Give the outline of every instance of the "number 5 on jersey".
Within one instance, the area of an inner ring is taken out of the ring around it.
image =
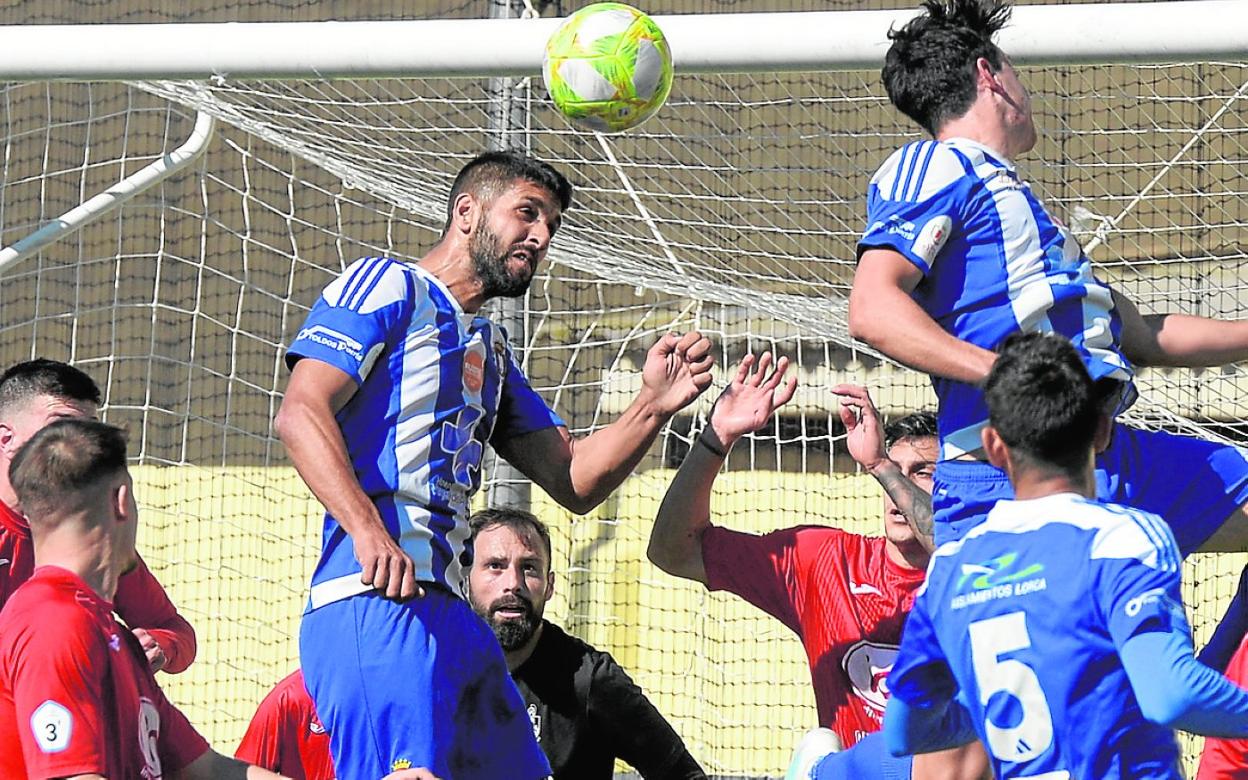
[[[985,725],[988,747],[999,760],[1013,763],[1037,759],[1053,744],[1053,729],[1051,712],[1037,676],[1032,668],[1019,660],[1001,658],[1005,654],[1032,646],[1023,612],[1019,611],[971,623],[968,628],[971,646],[973,668],[979,691],[979,700],[985,711]],[[1003,727],[994,723],[988,708],[989,700],[1000,692],[1018,699],[1022,712],[1021,720],[1015,726]]]

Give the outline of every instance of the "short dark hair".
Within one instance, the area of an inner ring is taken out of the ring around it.
[[[33,522],[59,508],[77,510],[83,500],[93,499],[82,494],[102,480],[113,477],[126,469],[126,434],[120,428],[93,420],[62,419],[45,426],[20,447],[9,467],[9,478],[23,510]]]
[[[906,439],[937,437],[938,433],[936,415],[929,411],[921,411],[891,421],[884,427],[885,449],[890,449],[897,443]]]
[[[1086,466],[1100,413],[1093,382],[1078,353],[1068,339],[1052,333],[1015,333],[1005,340],[985,383],[984,389],[990,423],[1013,453],[1020,454],[1035,464],[1055,467],[1069,474],[1076,474]]]
[[[98,406],[101,401],[101,393],[95,382],[81,370],[60,361],[39,358],[13,365],[0,376],[0,416],[7,415],[38,396],[49,396],[59,399],[92,403]]]
[[[524,180],[542,187],[555,196],[559,202],[561,212],[567,211],[572,202],[573,188],[564,175],[547,163],[514,150],[484,152],[466,164],[460,171],[453,184],[447,200],[447,219],[443,232],[449,229],[453,216],[454,203],[460,194],[466,192],[485,202],[491,201],[518,180]]]
[[[968,111],[976,96],[976,63],[980,57],[985,58],[995,71],[1000,70],[1007,59],[991,39],[1009,20],[1011,8],[1007,0],[923,0],[925,12],[907,22],[900,30],[890,29],[888,35],[892,41],[881,73],[885,88],[892,104],[934,136],[946,121],[962,116]]]
[[[547,557],[548,571],[551,565],[552,551],[551,538],[547,526],[532,513],[520,509],[507,507],[486,508],[473,514],[468,521],[473,541],[480,532],[498,526],[508,527],[518,532],[533,530],[538,535]]]

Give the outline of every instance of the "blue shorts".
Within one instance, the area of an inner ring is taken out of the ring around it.
[[[1158,514],[1168,523],[1184,556],[1198,550],[1234,511],[1248,501],[1248,452],[1240,448],[1164,432],[1144,431],[1117,422],[1109,448],[1096,459],[1097,498]],[[981,521],[997,500],[1013,498],[1013,491],[1004,472],[986,463],[975,461],[943,461],[936,466],[933,495],[936,542],[940,544],[959,539]]]
[[[440,589],[427,588],[425,596],[400,605],[370,592],[328,604],[303,615],[300,634],[301,666],[318,714],[329,734],[337,777],[353,780],[378,780],[395,769],[424,766],[445,780],[543,780],[551,775],[550,765],[537,743],[521,697],[509,675],[501,648],[487,625],[462,600]]]

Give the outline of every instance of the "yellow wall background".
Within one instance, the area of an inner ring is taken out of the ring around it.
[[[644,552],[651,521],[673,472],[659,469],[637,474],[592,515],[574,518],[536,491],[534,511],[551,525],[557,581],[546,616],[598,647],[609,650],[648,693],[711,775],[781,776],[797,737],[816,722],[806,662],[799,642],[786,628],[743,602],[670,577],[647,563]],[[291,468],[145,466],[134,469],[142,511],[141,551],[184,614],[196,627],[199,638],[198,660],[185,674],[159,676],[166,691],[219,750],[232,752],[257,704],[272,684],[297,665],[298,620],[319,541],[321,509]],[[724,525],[758,533],[805,522],[824,522],[862,533],[874,533],[879,521],[880,497],[871,479],[858,475],[813,475],[788,472],[736,472],[720,475],[713,505],[714,516]],[[1198,644],[1204,641],[1233,590],[1246,555],[1209,555],[1190,558],[1185,571],[1186,593]]]

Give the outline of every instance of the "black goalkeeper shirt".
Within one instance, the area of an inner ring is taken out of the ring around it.
[[[532,654],[512,675],[522,695],[537,738],[551,764],[555,780],[611,780],[616,757],[623,759],[646,780],[706,780],[706,775],[687,750],[679,736],[613,658],[572,636],[545,620],[542,634]]]

